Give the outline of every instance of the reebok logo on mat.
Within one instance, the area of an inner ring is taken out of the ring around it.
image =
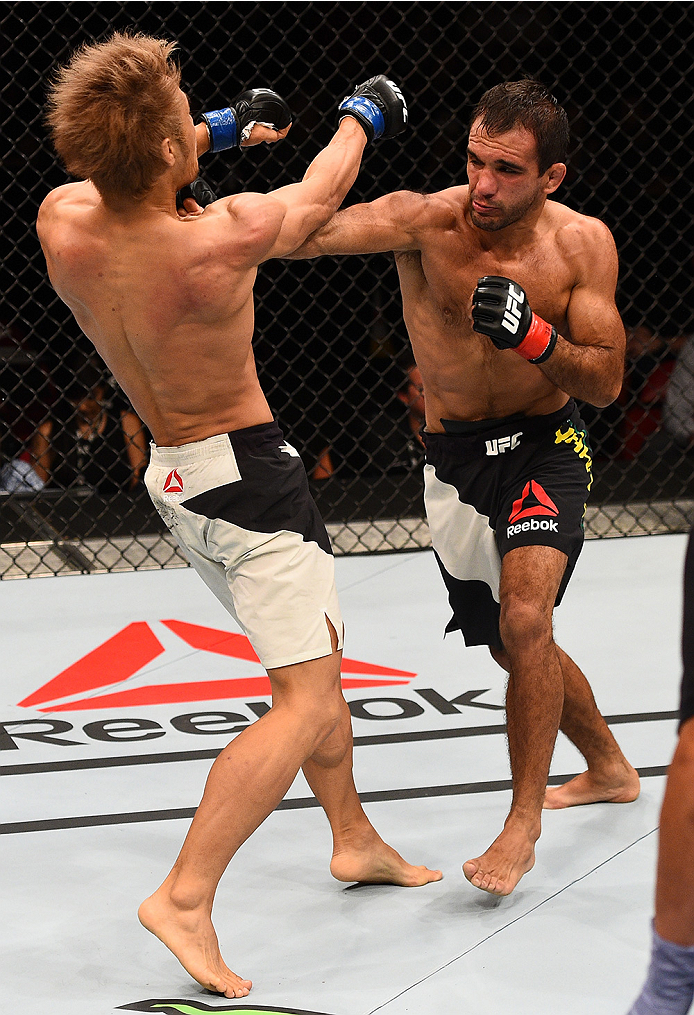
[[[41,712],[54,712],[220,700],[271,694],[270,683],[253,648],[245,635],[176,620],[161,620],[160,624],[189,648],[248,662],[250,671],[247,677],[196,681],[148,683],[154,673],[144,669],[156,659],[163,664],[166,650],[156,632],[156,622],[134,622],[69,666],[18,703],[22,707],[32,707]],[[415,677],[416,673],[342,657],[342,688],[405,686]],[[129,682],[141,672],[145,683],[132,687]],[[158,665],[156,675],[167,672],[164,666]]]
[[[128,1010],[138,1012],[160,1013],[158,1015],[197,1015],[201,1013],[215,1012],[219,1015],[231,1015],[231,1013],[244,1012],[248,1015],[260,1015],[264,1013],[268,1015],[328,1015],[328,1013],[285,1007],[272,1007],[260,1005],[236,1004],[229,1004],[212,1006],[200,1001],[192,1001],[175,999],[165,1000],[150,999],[119,1006],[118,1010]]]
[[[168,475],[164,483],[163,490],[164,493],[183,493],[183,481],[177,469],[173,469]]]

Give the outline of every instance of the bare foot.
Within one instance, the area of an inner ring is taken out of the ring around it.
[[[415,887],[441,880],[443,876],[441,871],[429,869],[425,866],[413,866],[408,863],[372,829],[334,851],[330,866],[332,875],[339,881],[350,882],[393,884],[406,887]]]
[[[484,854],[463,864],[463,871],[466,878],[474,886],[493,895],[506,896],[512,892],[520,880],[535,864],[534,840],[524,832],[505,828]]]
[[[144,901],[137,912],[143,926],[157,937],[170,949],[193,979],[209,990],[217,992],[229,998],[240,998],[248,995],[252,985],[251,981],[242,979],[230,970],[222,959],[213,925],[208,915],[197,910],[182,910],[174,905],[161,887],[156,893]]]
[[[577,776],[560,786],[547,788],[543,805],[544,809],[562,809],[568,807],[599,802],[626,803],[636,800],[640,791],[640,782],[638,774],[632,766],[626,763],[611,777],[598,778],[589,770]]]

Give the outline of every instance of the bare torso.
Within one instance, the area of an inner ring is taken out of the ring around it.
[[[439,205],[434,217],[440,227],[424,232],[420,250],[397,252],[396,257],[402,293],[404,317],[426,392],[427,430],[442,432],[441,419],[470,420],[497,418],[517,413],[532,415],[551,413],[566,403],[568,396],[538,369],[511,350],[498,350],[487,337],[473,331],[470,310],[471,296],[480,276],[499,275],[511,278],[525,289],[533,311],[556,327],[558,332],[570,340],[566,309],[577,278],[575,251],[576,235],[586,218],[555,202],[547,202],[537,223],[516,247],[504,249],[494,234],[485,234],[468,223],[465,214],[467,187],[462,186],[429,197]]]
[[[259,258],[251,247],[263,244],[262,232],[276,233],[272,208],[257,201],[253,228],[230,228],[228,202],[217,202],[198,217],[180,218],[170,209],[134,205],[132,214],[113,214],[89,182],[61,186],[45,200],[39,219],[39,231],[52,284],[112,372],[159,445],[175,446],[273,419],[258,382],[251,344],[254,323],[253,288]]]

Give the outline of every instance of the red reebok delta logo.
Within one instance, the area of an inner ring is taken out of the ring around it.
[[[267,696],[272,694],[268,675],[219,680],[155,684],[116,690],[92,697],[82,697],[85,693],[123,683],[165,652],[165,648],[147,622],[134,622],[68,667],[20,702],[22,707],[38,707],[39,712],[50,712],[218,700],[256,695]],[[186,645],[194,649],[250,662],[258,666],[260,662],[247,637],[243,635],[176,620],[162,620],[162,624]],[[342,657],[342,685],[344,689],[352,688],[407,685],[417,674],[413,672],[400,670]],[[71,701],[58,700],[77,695]]]
[[[163,490],[164,493],[183,493],[183,481],[177,469],[173,469],[168,475],[164,483]]]
[[[508,521],[514,523],[521,519],[533,516],[544,516],[557,517],[560,511],[538,481],[530,480],[525,486],[520,498],[514,502]]]

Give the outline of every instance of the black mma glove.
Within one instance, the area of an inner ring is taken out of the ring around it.
[[[479,279],[473,295],[472,312],[474,330],[490,337],[495,346],[500,349],[511,348],[528,361],[537,364],[546,361],[552,353],[557,341],[556,329],[532,312],[523,289],[509,278],[496,276],[486,276]]]
[[[344,99],[338,107],[338,116],[340,121],[346,115],[354,117],[364,129],[369,142],[376,139],[394,137],[406,128],[408,121],[408,113],[405,100],[398,86],[383,75],[377,75],[356,87],[352,94]]]
[[[266,88],[257,88],[244,91],[235,99],[232,106],[202,114],[202,119],[206,124],[210,140],[210,152],[218,152],[228,148],[238,146],[249,137],[253,126],[256,122],[276,130],[281,130],[289,126],[292,121],[292,114],[286,102],[275,92]]]
[[[197,177],[191,184],[187,185],[177,192],[176,197],[176,205],[177,209],[183,208],[183,204],[186,199],[191,198],[195,200],[199,206],[203,208],[217,200],[216,195],[201,177]]]

